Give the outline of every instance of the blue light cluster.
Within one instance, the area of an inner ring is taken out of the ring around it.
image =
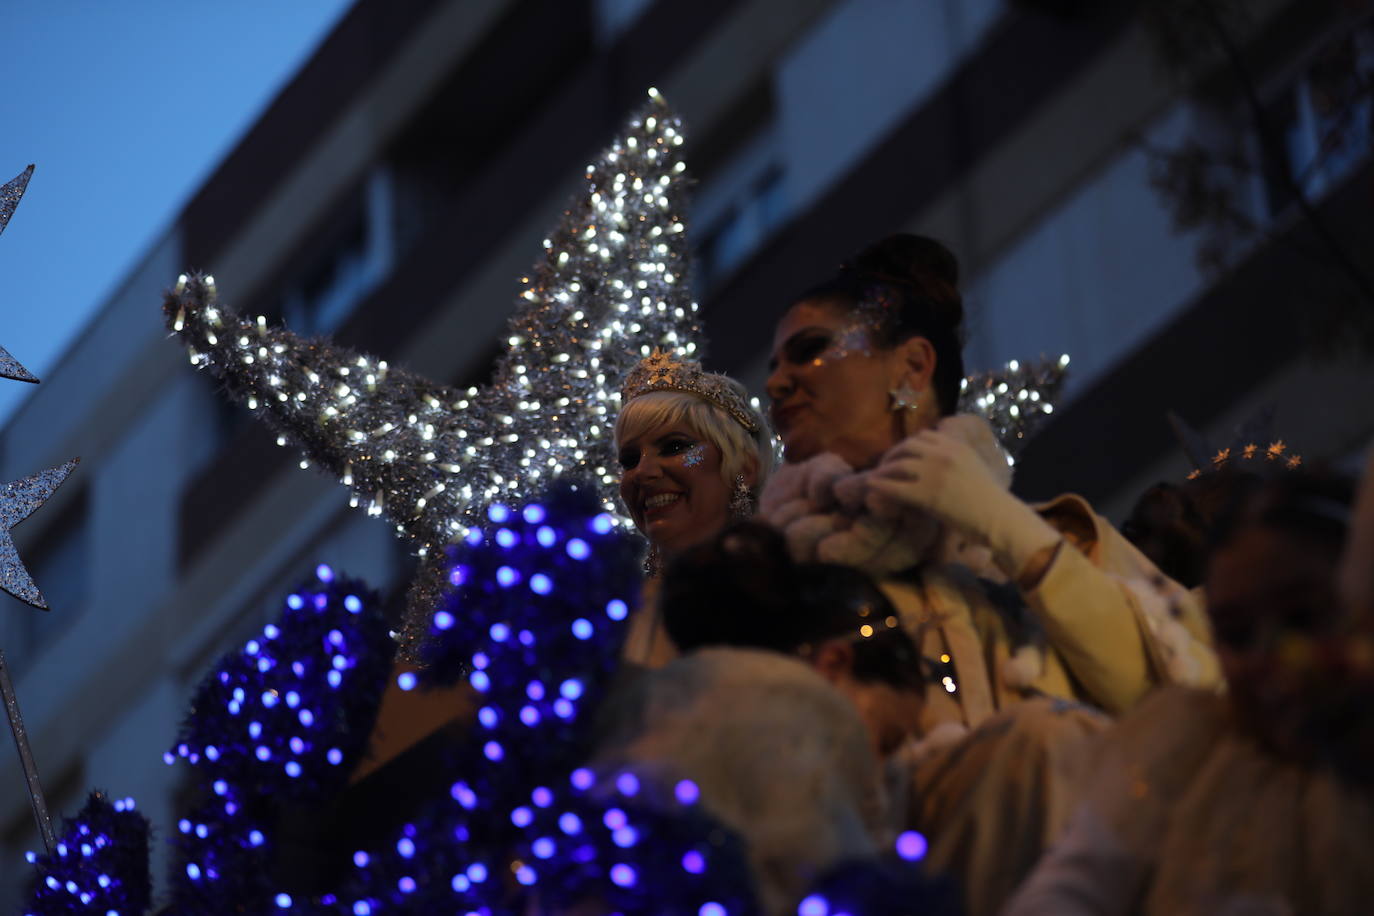
[[[150,904],[151,884],[148,865],[149,824],[136,810],[132,799],[111,800],[102,793],[93,792],[77,816],[67,819],[51,855],[28,854],[29,861],[36,866],[21,912],[29,916],[53,916],[57,914],[117,914],[133,916],[144,913]]]
[[[191,912],[210,911],[230,898],[241,908],[258,912],[291,910],[300,904],[273,883],[270,865],[274,857],[273,830],[282,804],[309,804],[329,799],[345,786],[351,768],[364,752],[390,669],[393,642],[377,608],[377,598],[359,582],[345,579],[321,563],[312,580],[286,598],[280,617],[236,652],[228,654],[200,684],[177,745],[163,757],[168,764],[183,762],[194,767],[202,792],[175,825],[171,890],[174,901]]]

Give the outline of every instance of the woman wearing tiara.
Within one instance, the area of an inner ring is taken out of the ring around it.
[[[757,497],[774,463],[770,430],[760,414],[750,406],[743,386],[726,376],[703,371],[698,363],[657,351],[637,365],[625,379],[615,433],[620,470],[620,495],[625,509],[650,544],[645,570],[651,575],[642,608],[653,608],[658,576],[664,564],[684,550],[717,534],[733,519],[753,516]],[[626,660],[655,668],[673,657],[675,650],[664,634],[656,611],[642,610],[633,621],[625,649]]]
[[[1007,461],[981,419],[955,413],[962,377],[962,309],[953,254],[932,239],[899,234],[871,246],[833,277],[798,298],[777,325],[768,394],[788,463],[778,470],[761,498],[763,517],[784,531],[795,557],[855,565],[880,580],[921,647],[931,678],[941,686],[927,697],[924,725],[927,735],[913,773],[910,821],[931,836],[931,865],[962,873],[971,912],[992,912],[1058,831],[1070,804],[1082,748],[1104,719],[1076,701],[1119,715],[1159,683],[1216,684],[1216,667],[1200,611],[1079,497],[1063,497],[1037,511],[1009,494]]]

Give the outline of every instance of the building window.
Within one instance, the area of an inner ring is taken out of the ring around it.
[[[787,216],[783,169],[773,162],[765,166],[706,231],[698,247],[698,279],[702,291],[709,290],[722,282],[766,241]]]
[[[325,229],[324,242],[287,284],[276,309],[286,326],[299,334],[322,335],[336,330],[353,310],[390,272],[396,255],[394,232],[394,195],[390,171],[379,167],[371,173]]]
[[[1264,167],[1260,173],[1263,200],[1268,214],[1275,218],[1295,201],[1289,176],[1310,198],[1318,198],[1342,181],[1374,149],[1374,26],[1367,22],[1362,27],[1348,31],[1322,48],[1289,83],[1279,89],[1266,107],[1267,128],[1281,141],[1281,162],[1263,156]]]

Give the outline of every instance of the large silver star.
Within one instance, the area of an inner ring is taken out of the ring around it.
[[[0,187],[0,233],[4,230],[18,205],[23,195],[34,169],[34,165],[29,165],[20,175]],[[0,377],[35,383],[40,381],[26,369],[6,351],[0,346]]]
[[[35,607],[46,610],[48,605],[20,559],[9,531],[40,507],[65,480],[80,460],[72,459],[61,465],[6,484],[0,490],[0,588],[17,598]]]

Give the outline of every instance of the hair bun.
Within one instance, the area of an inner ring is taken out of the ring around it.
[[[898,233],[886,237],[866,247],[855,256],[850,266],[859,271],[886,276],[919,286],[934,278],[957,292],[959,280],[959,267],[957,258],[944,244],[930,237],[906,233]]]
[[[903,284],[936,308],[936,317],[952,329],[961,344],[963,336],[963,303],[959,288],[959,263],[953,252],[941,242],[930,237],[908,233],[896,233],[863,248],[844,268],[885,281]]]

